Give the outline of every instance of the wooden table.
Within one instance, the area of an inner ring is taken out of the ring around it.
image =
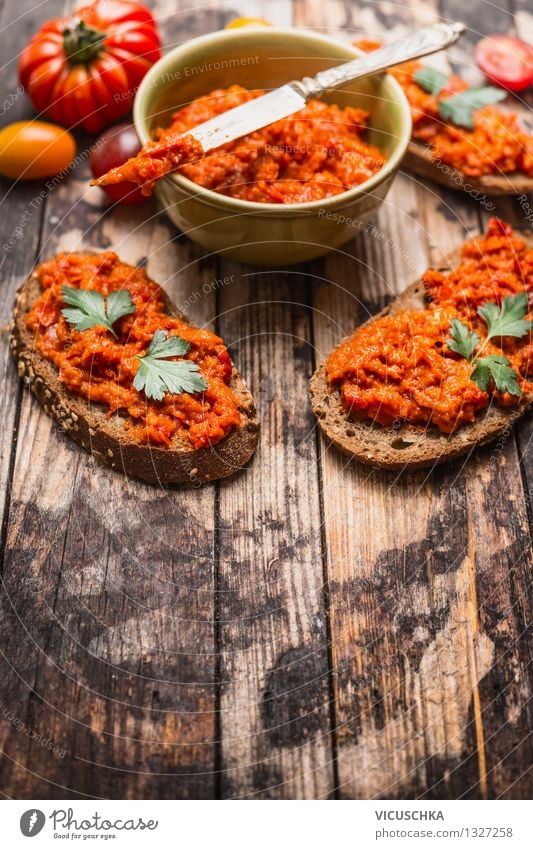
[[[355,324],[376,311],[426,267],[483,227],[491,209],[463,192],[444,191],[402,172],[372,226],[366,227],[342,250],[302,267],[268,270],[234,264],[204,253],[153,207],[107,210],[87,188],[89,140],[83,140],[75,170],[49,191],[36,184],[2,185],[1,363],[4,396],[1,459],[4,562],[1,623],[0,786],[6,797],[227,798],[519,798],[531,795],[528,711],[531,706],[531,488],[533,484],[532,418],[497,443],[438,471],[394,477],[351,464],[319,438],[308,400],[307,383],[316,363]],[[159,490],[102,468],[58,431],[19,382],[8,352],[8,322],[16,287],[38,257],[84,246],[116,249],[125,261],[142,263],[197,323],[212,325],[225,337],[257,400],[263,429],[257,455],[246,471],[216,485]],[[154,4],[167,47],[221,26],[238,14],[261,14],[277,24],[305,25],[347,39],[393,35],[439,17],[466,18],[473,30],[452,55],[472,64],[470,48],[480,32],[529,27],[525,0],[502,2],[349,3],[336,0],[206,3],[159,0]],[[0,47],[5,85],[15,103],[2,111],[4,124],[31,114],[17,88],[15,53],[42,19],[66,11],[73,4],[52,0],[35,10],[29,0],[3,0]],[[516,201],[503,200],[496,211],[519,227],[526,227],[524,211]]]

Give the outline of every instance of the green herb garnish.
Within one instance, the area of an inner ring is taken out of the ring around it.
[[[423,66],[415,73],[414,78],[415,82],[425,90],[435,96],[446,87],[448,79],[447,75],[436,69],[430,66]]]
[[[471,378],[483,391],[487,391],[492,377],[497,390],[510,393],[511,395],[520,396],[522,391],[517,381],[517,376],[508,359],[502,355],[491,355],[479,359],[472,373]]]
[[[451,97],[440,100],[438,106],[440,116],[445,120],[451,121],[455,125],[464,127],[468,129],[473,129],[473,113],[474,111],[490,104],[496,103],[504,99],[507,95],[506,91],[490,86],[474,88],[456,94]]]
[[[480,336],[457,319],[451,321],[451,339],[447,342],[448,348],[466,359],[474,366],[471,378],[483,391],[487,391],[491,377],[497,390],[520,396],[522,391],[517,381],[517,375],[507,357],[500,355],[481,356],[490,339],[503,336],[522,337],[533,330],[533,322],[524,318],[528,310],[528,297],[526,293],[521,293],[514,296],[507,296],[499,307],[496,303],[489,302],[482,305],[477,312],[486,321],[488,332],[482,345]],[[480,346],[476,354],[473,352]]]
[[[207,388],[207,382],[201,374],[198,365],[188,360],[176,361],[168,360],[169,357],[182,356],[189,350],[190,344],[177,335],[169,337],[165,330],[157,330],[154,335],[145,355],[136,357],[140,363],[133,382],[134,387],[139,391],[144,391],[146,397],[161,401],[167,391],[174,394],[203,392]]]
[[[438,101],[437,105],[440,117],[444,120],[469,129],[473,129],[473,115],[474,111],[488,105],[501,101],[507,96],[507,92],[492,86],[485,86],[469,89]],[[448,79],[445,74],[429,66],[422,66],[414,75],[415,82],[426,91],[436,97],[446,86]]]
[[[481,340],[478,334],[472,331],[458,320],[454,318],[451,322],[451,335],[452,339],[447,343],[449,349],[459,354],[470,361],[472,359],[474,351]]]
[[[74,326],[76,330],[83,331],[96,326],[103,326],[116,337],[113,325],[118,319],[135,311],[135,307],[128,290],[123,289],[110,293],[106,301],[100,292],[95,290],[81,289],[62,285],[62,299],[73,308],[66,308],[61,311],[66,320]]]

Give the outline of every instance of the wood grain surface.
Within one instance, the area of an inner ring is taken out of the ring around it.
[[[3,394],[0,458],[3,563],[0,628],[0,793],[13,798],[528,798],[531,794],[531,561],[532,423],[529,417],[497,443],[434,472],[395,476],[349,463],[320,438],[308,403],[307,382],[317,362],[355,325],[381,308],[432,262],[436,264],[495,213],[526,229],[527,208],[517,200],[476,198],[400,173],[379,213],[341,250],[301,267],[265,270],[206,255],[150,204],[136,209],[107,207],[88,185],[91,139],[80,136],[77,165],[53,190],[2,181],[0,378]],[[7,352],[7,326],[16,287],[38,258],[85,247],[114,249],[128,262],[143,264],[193,320],[222,334],[257,400],[262,426],[260,446],[251,465],[232,479],[196,488],[155,489],[102,468],[59,432],[21,385]],[[407,0],[401,4],[331,0],[240,0],[202,4],[157,0],[152,4],[168,47],[220,27],[237,15],[261,15],[276,24],[306,26],[342,39],[391,37],[439,18],[466,20],[471,32],[448,56],[458,71],[476,77],[470,49],[480,34],[501,30],[532,32],[527,0],[499,4]],[[49,0],[45,9],[5,0],[0,13],[0,52],[5,89],[15,101],[1,116],[3,124],[31,115],[26,98],[19,94],[13,45],[22,45],[43,17],[66,12],[73,4]]]

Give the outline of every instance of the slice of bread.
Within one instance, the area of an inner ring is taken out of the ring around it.
[[[118,413],[108,416],[104,407],[68,391],[60,381],[56,367],[36,350],[32,333],[26,326],[26,317],[42,290],[35,270],[29,276],[17,293],[14,311],[11,347],[18,366],[18,373],[30,387],[48,415],[55,419],[61,429],[99,460],[114,469],[153,484],[196,483],[222,478],[231,475],[244,466],[256,450],[259,434],[259,424],[252,396],[239,372],[234,367],[230,385],[239,401],[240,425],[232,429],[222,440],[211,446],[195,450],[185,436],[176,434],[170,447],[153,446],[139,443],[124,425],[127,415]],[[184,321],[189,320],[167,299],[166,311]]]
[[[520,195],[533,192],[533,178],[519,172],[515,172],[507,174],[490,174],[477,177],[468,176],[459,170],[445,164],[435,161],[430,148],[416,141],[411,141],[403,161],[405,167],[426,179],[429,179],[445,187],[463,191],[471,195],[493,196]]]
[[[475,447],[500,437],[506,440],[513,423],[525,413],[533,401],[533,396],[524,396],[519,406],[514,408],[501,408],[494,402],[471,424],[464,425],[451,435],[442,434],[436,427],[430,425],[424,428],[405,424],[398,428],[388,428],[367,420],[362,421],[350,416],[343,406],[339,388],[330,384],[327,379],[325,361],[316,370],[310,382],[310,389],[312,408],[326,437],[343,453],[373,467],[394,470],[414,470],[433,466],[471,452]],[[425,309],[427,305],[425,290],[422,280],[418,279],[403,292],[399,297],[366,324],[370,323],[380,317],[404,309]],[[438,267],[442,271],[448,271],[460,263],[460,250],[450,255],[448,264]],[[530,235],[525,240],[531,247],[533,240]]]

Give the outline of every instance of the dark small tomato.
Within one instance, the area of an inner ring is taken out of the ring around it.
[[[520,39],[502,34],[496,34],[480,40],[475,46],[475,58],[479,67],[488,78],[495,84],[511,91],[522,91],[533,84],[533,47]]]
[[[103,133],[95,144],[91,156],[91,168],[94,178],[98,178],[113,168],[122,165],[130,158],[136,156],[141,148],[134,126],[130,124],[118,124]],[[130,205],[145,202],[146,198],[135,184],[126,182],[119,184],[102,187],[104,191],[113,201]]]

